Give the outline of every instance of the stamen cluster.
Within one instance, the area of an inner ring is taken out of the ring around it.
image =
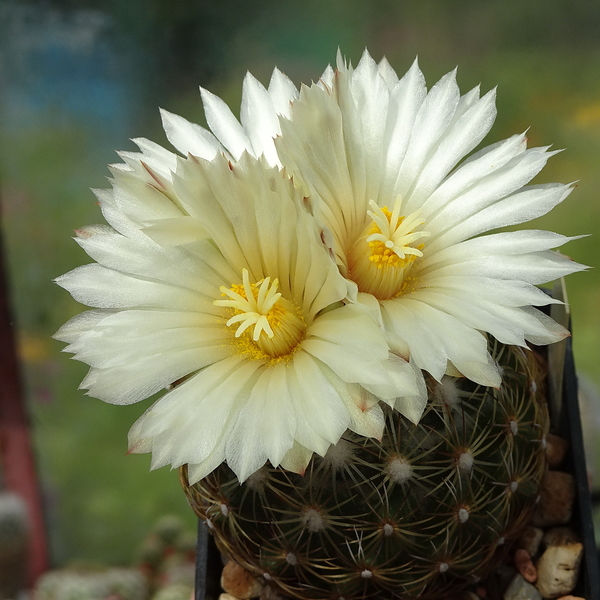
[[[267,277],[255,283],[250,283],[248,269],[242,269],[242,284],[233,284],[230,289],[222,285],[220,290],[224,296],[228,296],[228,300],[215,300],[214,305],[233,309],[234,315],[226,322],[226,326],[233,326],[239,324],[235,333],[235,338],[239,339],[238,346],[242,353],[251,355],[255,358],[267,357],[281,359],[291,355],[305,335],[306,327],[300,311],[277,291],[279,283],[278,278],[272,281]]]
[[[418,227],[424,224],[425,220],[419,217],[418,211],[406,217],[400,215],[402,202],[400,195],[396,200],[391,213],[387,206],[380,207],[372,200],[368,203],[372,210],[368,210],[367,214],[373,221],[370,230],[370,234],[366,239],[371,251],[370,261],[374,262],[379,269],[386,264],[390,266],[404,266],[412,261],[417,257],[423,256],[422,249],[425,245],[411,246],[412,243],[431,234],[427,231],[415,231]]]
[[[401,216],[402,200],[398,195],[392,211],[386,206],[380,207],[372,199],[369,203],[371,210],[367,210],[366,216],[370,221],[352,246],[349,259],[350,276],[357,284],[360,291],[373,294],[378,300],[386,300],[402,294],[408,288],[405,284],[410,269],[415,260],[423,256],[424,244],[415,245],[415,243],[431,234],[426,230],[417,231],[426,221],[419,216],[418,211],[405,216]]]

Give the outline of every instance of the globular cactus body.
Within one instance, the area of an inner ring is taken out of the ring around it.
[[[490,349],[503,374],[501,389],[481,387],[463,378],[445,377],[441,383],[429,380],[429,404],[418,426],[389,410],[383,440],[365,439],[349,433],[323,457],[314,457],[303,476],[266,466],[241,485],[225,464],[196,485],[187,486],[185,466],[181,476],[191,505],[212,529],[220,549],[287,597],[350,600],[381,598],[440,598],[490,571],[526,524],[534,508],[545,463],[543,441],[549,425],[540,362],[535,353],[493,342]]]

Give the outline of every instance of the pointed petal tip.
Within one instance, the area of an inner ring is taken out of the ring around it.
[[[419,76],[420,75],[424,80],[424,77],[419,65],[419,59],[418,55],[416,55],[410,67],[407,72],[403,77],[405,77],[410,74]]]
[[[373,61],[374,63],[374,60],[369,52],[367,47],[365,47],[362,53],[360,61],[361,63],[363,60],[368,61]]]
[[[257,84],[262,85],[256,77],[248,70],[247,70],[244,76],[243,83],[243,88],[248,85]]]
[[[210,91],[202,86],[199,86],[200,93],[201,95],[201,99],[203,103],[208,102],[210,102],[211,99],[218,98],[215,94]]]
[[[336,70],[339,71],[344,71],[348,69],[349,64],[346,58],[342,53],[340,48],[338,47],[336,54]]]
[[[481,101],[485,101],[494,102],[497,96],[497,92],[498,86],[494,86],[496,87],[491,88],[488,92],[481,97]],[[478,84],[475,89],[479,89],[481,88],[481,84]]]
[[[417,403],[413,403],[411,398],[410,406],[406,406],[396,409],[413,424],[418,424],[423,414],[427,402],[420,402],[421,406],[419,407]]]
[[[151,451],[149,447],[148,440],[139,439],[134,442],[130,443],[127,450],[125,454],[126,456],[132,454],[142,454]]]

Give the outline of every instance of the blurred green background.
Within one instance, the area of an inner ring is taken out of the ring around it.
[[[160,126],[158,105],[204,124],[198,84],[218,94],[238,111],[243,73],[248,69],[266,85],[275,64],[297,83],[318,78],[339,47],[355,64],[366,46],[377,60],[385,54],[399,73],[405,72],[417,54],[429,85],[459,64],[458,79],[463,92],[480,83],[484,92],[497,85],[499,117],[485,144],[528,129],[532,146],[550,144],[567,150],[552,159],[537,181],[581,182],[566,202],[534,225],[568,235],[595,234],[564,248],[575,260],[595,266],[600,232],[600,2],[578,0],[442,0],[411,2],[387,0],[290,1],[207,0],[57,0],[49,2],[0,2],[0,181],[4,242],[7,249],[19,350],[48,510],[53,560],[57,565],[76,560],[119,563],[129,561],[134,549],[157,515],[175,511],[194,524],[174,472],[164,469],[148,474],[149,456],[125,456],[127,429],[151,401],[128,407],[111,407],[76,390],[87,368],[60,354],[61,345],[49,337],[69,317],[83,310],[61,289],[51,283],[51,279],[89,260],[70,238],[76,227],[102,221],[90,187],[107,187],[107,163],[118,162],[114,149],[132,150],[131,137],[143,136],[167,145]],[[599,384],[600,274],[593,270],[569,277],[568,285],[574,321],[574,344],[579,371],[592,391],[585,406],[591,469],[600,457],[600,444],[593,444],[600,418],[593,388]]]

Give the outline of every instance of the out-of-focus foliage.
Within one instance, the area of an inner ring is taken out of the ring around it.
[[[530,143],[568,149],[552,159],[538,181],[581,181],[569,200],[534,225],[569,235],[588,233],[595,235],[566,246],[574,259],[594,266],[600,230],[600,169],[600,3],[584,0],[508,0],[500,3],[475,0],[404,2],[393,0],[305,0],[221,0],[58,0],[44,2],[0,0],[0,189],[4,235],[13,287],[13,304],[28,397],[35,426],[40,470],[47,495],[53,554],[57,563],[78,559],[125,562],[158,513],[177,512],[193,522],[174,473],[163,470],[148,474],[148,456],[125,456],[127,428],[150,403],[117,408],[86,397],[76,388],[86,371],[82,364],[68,362],[50,336],[65,320],[83,309],[50,280],[88,260],[69,236],[74,228],[102,220],[89,187],[107,187],[105,164],[118,161],[114,149],[133,149],[127,138],[143,136],[165,144],[157,109],[158,105],[203,123],[197,84],[220,94],[236,111],[241,95],[241,78],[248,69],[266,84],[275,64],[297,83],[317,78],[339,48],[355,63],[366,46],[377,59],[384,54],[401,74],[417,56],[430,84],[459,64],[458,80],[464,91],[481,82],[484,92],[498,84],[498,119],[486,144],[529,128]],[[573,311],[575,352],[579,369],[600,385],[597,336],[600,329],[600,274],[595,270],[570,277],[568,284]]]

